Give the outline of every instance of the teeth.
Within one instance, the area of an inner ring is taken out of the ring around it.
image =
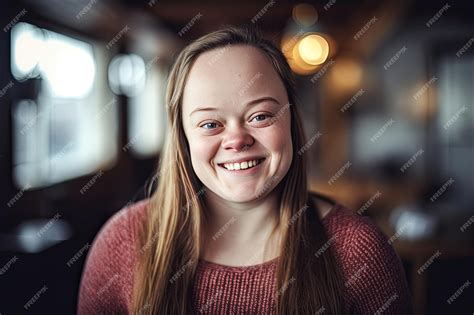
[[[255,166],[258,164],[258,160],[249,160],[251,161],[246,161],[239,163],[229,163],[223,164],[224,167],[229,170],[238,170],[250,168]]]

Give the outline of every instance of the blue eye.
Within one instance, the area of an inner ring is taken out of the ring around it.
[[[216,125],[218,124],[211,122],[207,122],[209,123],[206,123],[200,126],[201,127],[211,125]],[[203,128],[206,129],[215,129],[213,128]]]
[[[256,116],[251,120],[254,120],[255,118],[262,117],[269,117],[269,115],[261,114],[260,114]],[[257,121],[262,121],[266,119],[264,119],[257,119]]]

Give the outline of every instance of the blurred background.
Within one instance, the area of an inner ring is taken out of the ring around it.
[[[285,1],[241,1],[237,3],[216,1],[124,0],[23,0],[2,2],[0,13],[0,289],[0,314],[75,314],[80,277],[85,258],[96,234],[109,217],[128,204],[144,198],[144,187],[150,182],[159,162],[161,149],[167,128],[164,101],[168,70],[181,48],[193,39],[227,24],[255,24],[282,49],[296,75],[301,109],[308,141],[300,151],[310,162],[310,187],[342,203],[359,215],[371,217],[381,228],[402,259],[411,290],[416,314],[473,314],[474,270],[474,125],[473,102],[474,80],[474,4],[470,1],[376,1],[330,0],[307,2]],[[36,294],[40,298],[27,305]]]

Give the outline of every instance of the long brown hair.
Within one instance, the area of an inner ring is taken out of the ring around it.
[[[184,48],[175,62],[170,74],[166,97],[169,130],[157,174],[158,187],[151,197],[147,215],[142,228],[139,262],[134,285],[133,312],[152,314],[194,314],[192,294],[196,269],[203,245],[203,229],[205,225],[205,204],[203,196],[205,189],[192,168],[188,143],[182,125],[182,97],[187,78],[194,61],[201,53],[231,44],[250,45],[259,49],[268,57],[284,84],[287,91],[289,103],[295,105],[296,99],[292,73],[284,56],[272,42],[263,38],[254,27],[227,27],[201,37]],[[342,277],[331,248],[321,251],[329,242],[315,205],[312,201],[307,189],[306,157],[297,153],[306,143],[297,106],[290,106],[291,118],[291,136],[293,143],[293,159],[288,172],[278,185],[281,191],[278,228],[281,234],[281,245],[276,274],[276,314],[313,314],[319,310],[327,314],[343,314],[343,290]]]

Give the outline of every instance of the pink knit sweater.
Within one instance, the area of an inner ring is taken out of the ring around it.
[[[322,220],[343,273],[346,287],[344,298],[347,310],[352,314],[408,314],[410,299],[404,272],[398,257],[384,235],[368,219],[357,216],[338,204]],[[78,314],[127,314],[131,303],[133,275],[137,261],[137,233],[138,223],[144,216],[148,201],[143,200],[118,212],[104,225],[95,239],[88,255],[81,281],[78,305]],[[213,314],[274,314],[273,298],[275,290],[275,275],[277,258],[262,264],[245,267],[231,267],[199,260],[193,297],[196,313]],[[325,309],[321,309],[319,314],[323,314]]]

